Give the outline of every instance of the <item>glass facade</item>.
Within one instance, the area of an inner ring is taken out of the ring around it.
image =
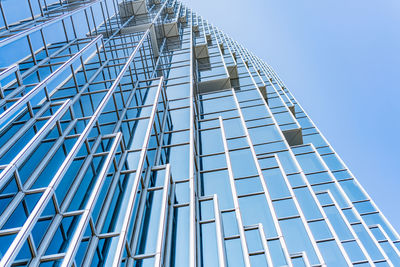
[[[399,236],[270,66],[178,0],[2,0],[0,7],[0,266],[310,266],[400,266],[400,241]]]

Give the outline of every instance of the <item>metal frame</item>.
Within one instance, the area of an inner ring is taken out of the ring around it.
[[[382,263],[392,266],[400,262],[400,240],[399,236],[313,123],[272,68],[226,34],[177,0],[142,1],[144,14],[122,15],[119,6],[129,4],[129,0],[110,0],[38,1],[26,0],[27,18],[19,21],[10,21],[6,4],[0,2],[0,53],[7,53],[15,43],[24,47],[14,59],[0,63],[0,197],[0,242],[8,243],[0,247],[2,267],[14,264],[35,266],[41,263],[59,261],[64,266],[92,266],[97,261],[114,266],[133,266],[137,263],[153,261],[154,266],[170,266],[177,262],[175,257],[186,259],[185,266],[203,266],[207,255],[202,252],[203,246],[215,245],[215,265],[227,266],[233,250],[225,243],[234,239],[241,248],[244,266],[250,266],[253,257],[265,257],[267,266],[273,266],[277,259],[292,267],[292,260],[301,259],[308,266],[323,266],[330,264],[318,246],[325,241],[339,250],[347,265],[367,263],[371,265]],[[316,256],[311,258],[306,248],[290,252],[280,222],[291,218],[303,226]],[[247,198],[258,202],[261,196],[272,217],[271,226],[260,223],[245,226],[244,207],[239,205],[239,199]],[[267,172],[272,169],[280,171],[282,184],[288,192],[286,197],[275,198],[270,189]],[[236,177],[234,171],[234,153],[246,150],[246,159],[256,168]],[[205,194],[203,177],[218,177],[217,173],[226,173],[226,180],[217,193]],[[312,152],[324,170],[314,173],[306,173],[307,165],[298,158]],[[298,215],[278,219],[279,203],[290,199]],[[349,233],[349,239],[340,238],[334,221],[327,214],[327,209],[333,209]],[[312,223],[322,223],[331,234],[331,238],[321,240],[314,238]],[[215,225],[215,244],[208,244],[201,227],[205,224]],[[350,243],[358,246],[364,257],[362,261],[351,261]],[[346,181],[364,195],[354,199],[346,195]],[[313,135],[320,135],[323,144],[299,144]],[[320,215],[310,219],[303,210],[312,204]],[[311,177],[320,173],[327,175],[330,181],[312,182]],[[334,169],[327,160],[334,156],[343,167]],[[276,137],[270,140],[260,129],[272,129]],[[229,235],[229,224],[237,223],[239,231]],[[149,231],[154,232],[153,248],[145,236]],[[188,244],[177,244],[178,235],[185,235]],[[245,236],[255,233],[261,237],[261,243]],[[300,192],[307,192],[309,203],[300,198]],[[39,239],[37,228],[47,223]],[[357,210],[360,205],[369,205],[366,212]],[[265,236],[268,229],[274,229],[274,236]],[[299,134],[295,144],[291,138],[294,133]],[[233,201],[227,206],[225,197],[232,197]],[[274,247],[282,251],[281,255],[274,255]],[[280,118],[278,114],[288,113],[287,119]],[[154,193],[162,196],[156,201],[153,197]],[[259,246],[255,252],[249,248],[254,245]],[[209,219],[202,219],[207,212]],[[54,36],[48,34],[53,28]]]

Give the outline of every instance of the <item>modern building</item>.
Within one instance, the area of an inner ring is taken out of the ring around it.
[[[175,0],[2,0],[0,7],[0,266],[257,266],[400,266],[400,243],[399,236],[270,66],[182,3]]]

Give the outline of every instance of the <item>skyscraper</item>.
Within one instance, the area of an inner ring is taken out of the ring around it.
[[[400,241],[398,235],[310,119],[271,67],[209,22],[177,0],[85,0],[2,0],[0,4],[0,251],[0,266],[22,265],[37,266],[344,266],[400,266]]]

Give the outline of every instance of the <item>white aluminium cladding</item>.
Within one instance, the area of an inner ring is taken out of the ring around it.
[[[400,241],[399,236],[270,66],[184,4],[175,0],[13,0],[0,3],[0,266],[218,266],[400,266]]]

